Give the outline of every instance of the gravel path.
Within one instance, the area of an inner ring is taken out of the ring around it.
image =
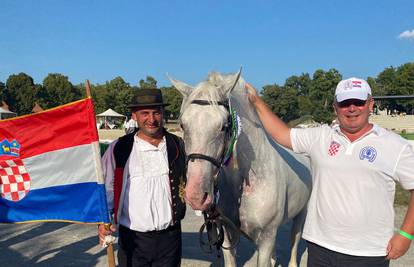
[[[1,266],[14,267],[20,267],[43,266],[47,267],[62,266],[90,266],[103,267],[107,266],[106,261],[106,252],[97,245],[98,240],[96,235],[97,231],[96,226],[92,225],[81,225],[62,223],[34,223],[30,224],[0,224],[0,246],[1,250],[0,257]],[[183,223],[183,259],[182,266],[188,267],[193,266],[215,266],[216,259],[214,255],[205,254],[200,249],[198,242],[198,230],[202,223],[202,217],[195,216],[194,212],[188,209],[187,215]],[[254,252],[254,248],[246,239],[242,238],[238,249],[237,256],[238,266],[244,265]],[[283,228],[279,235],[276,249],[279,256],[279,261],[283,266],[287,266],[288,253],[285,248],[287,232]],[[407,254],[398,260],[390,262],[392,267],[410,267],[414,266],[414,247],[411,247]],[[396,225],[400,225],[405,212],[405,208],[396,208]],[[306,266],[306,252],[302,243],[301,250],[302,258],[300,266]]]

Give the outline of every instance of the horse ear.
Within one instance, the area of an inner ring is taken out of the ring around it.
[[[193,87],[185,83],[174,79],[167,74],[168,79],[170,80],[173,85],[184,97],[188,97],[191,93],[193,91]]]
[[[227,97],[228,97],[236,86],[239,80],[241,75],[242,67],[240,67],[240,70],[236,73],[228,75],[225,80],[226,80],[226,91],[225,93]]]

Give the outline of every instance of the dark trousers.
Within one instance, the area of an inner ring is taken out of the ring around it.
[[[307,266],[310,267],[389,267],[389,260],[387,260],[385,256],[374,257],[364,256],[355,256],[344,254],[327,249],[316,244],[311,242],[307,242],[308,252],[308,259]]]
[[[174,267],[180,266],[182,251],[181,226],[180,224],[171,226],[164,230],[159,231],[141,232],[134,231],[121,225],[119,227],[118,254],[118,263],[120,267],[157,266]]]

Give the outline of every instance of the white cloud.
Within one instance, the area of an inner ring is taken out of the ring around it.
[[[399,34],[398,38],[401,39],[410,39],[414,40],[414,28],[413,30],[409,31],[411,30],[407,30]]]

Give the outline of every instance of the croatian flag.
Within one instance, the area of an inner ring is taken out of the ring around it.
[[[5,120],[0,120],[0,223],[9,223],[43,221],[63,221],[79,223],[109,223],[109,214],[107,208],[105,191],[100,158],[99,143],[92,100],[88,98],[61,106],[42,112]]]

